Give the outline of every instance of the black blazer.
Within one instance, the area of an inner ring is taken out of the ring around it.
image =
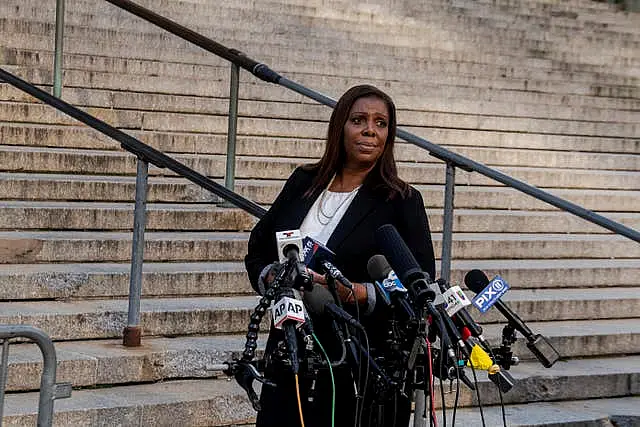
[[[378,188],[370,182],[366,180],[326,244],[337,256],[334,263],[348,279],[354,282],[371,282],[367,270],[367,263],[371,256],[382,253],[375,243],[374,234],[377,228],[386,224],[393,224],[400,234],[424,271],[435,277],[435,261],[429,227],[421,194],[412,187],[409,197],[402,199],[399,195],[392,200],[387,200],[387,192]],[[251,284],[258,291],[257,283],[259,275],[265,266],[278,260],[276,245],[275,232],[300,228],[302,222],[321,191],[311,197],[303,198],[304,193],[310,188],[315,172],[299,167],[293,173],[267,213],[256,225],[251,233],[245,262]]]

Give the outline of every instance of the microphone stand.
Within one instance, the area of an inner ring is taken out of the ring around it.
[[[359,373],[360,361],[359,354],[353,339],[353,336],[348,326],[344,324],[343,325],[341,337],[348,348],[348,363],[351,368],[352,377],[354,381],[354,388],[357,405],[361,404],[362,394],[358,387],[358,382],[360,379]],[[326,277],[328,288],[339,308],[343,308],[342,303],[337,292],[336,282],[332,275],[327,274]],[[337,330],[340,331],[339,327]]]

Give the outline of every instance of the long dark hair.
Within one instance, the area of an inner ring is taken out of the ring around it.
[[[309,190],[305,193],[304,197],[309,197],[322,189],[326,188],[334,175],[340,173],[346,161],[346,154],[343,141],[344,127],[353,104],[360,98],[374,96],[384,101],[388,108],[389,116],[387,127],[388,134],[383,153],[367,176],[366,181],[371,182],[375,188],[383,188],[388,192],[387,199],[393,199],[397,194],[404,198],[409,194],[409,185],[398,177],[393,151],[397,125],[395,104],[387,94],[372,85],[358,85],[347,90],[338,101],[331,115],[328,128],[327,142],[324,153],[319,162],[304,167],[309,170],[317,170],[316,175]]]

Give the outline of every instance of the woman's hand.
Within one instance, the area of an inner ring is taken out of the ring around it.
[[[327,285],[327,281],[325,276],[318,273],[311,269],[307,268],[308,273],[311,275],[312,279],[312,283],[317,284],[319,284],[326,287]]]

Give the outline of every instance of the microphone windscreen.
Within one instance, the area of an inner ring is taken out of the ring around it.
[[[472,334],[469,328],[465,326],[464,326],[461,331],[461,336],[463,341],[467,341],[472,335]]]
[[[406,284],[411,283],[410,277],[418,273],[423,274],[420,266],[395,227],[390,224],[386,224],[377,229],[375,235],[376,244],[386,257],[390,265],[400,279],[401,282]]]
[[[464,281],[466,286],[472,291],[476,294],[480,292],[489,284],[489,280],[485,273],[477,269],[475,269],[468,272],[465,276]]]
[[[367,264],[367,270],[370,277],[375,281],[381,281],[387,278],[388,274],[392,269],[389,263],[384,255],[377,254],[370,258]]]
[[[323,314],[327,303],[334,303],[335,301],[333,297],[329,291],[321,285],[315,284],[311,291],[304,291],[303,299],[309,310],[313,313],[317,315]]]

